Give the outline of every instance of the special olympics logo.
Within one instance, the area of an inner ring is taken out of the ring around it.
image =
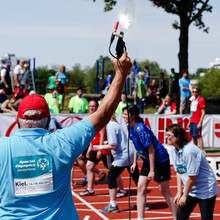
[[[47,159],[43,158],[42,158],[38,160],[37,163],[37,168],[38,166],[41,170],[45,170],[49,165],[49,161]]]

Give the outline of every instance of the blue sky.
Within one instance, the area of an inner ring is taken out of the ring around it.
[[[178,60],[177,55],[179,48],[178,40],[179,32],[171,28],[174,20],[178,20],[177,16],[165,12],[161,9],[152,6],[152,3],[146,0],[120,0],[112,12],[103,12],[104,5],[103,0],[97,0],[94,4],[92,0],[65,0],[61,1],[55,0],[9,0],[1,2],[0,25],[0,34],[1,38],[0,57],[8,53],[13,53],[20,57],[25,57],[36,58],[36,66],[55,65],[63,64],[70,69],[76,64],[81,64],[82,69],[86,66],[92,66],[100,55],[109,56],[108,49],[111,34],[115,21],[117,21],[120,14],[126,11],[132,15],[132,23],[130,28],[126,30],[124,39],[126,43],[127,48],[130,58],[139,61],[147,59],[151,61],[157,61],[161,67],[169,71],[172,66],[178,71]],[[215,60],[216,57],[220,57],[220,13],[220,1],[215,0],[211,0],[210,3],[213,7],[213,13],[204,13],[204,21],[210,28],[209,34],[206,34],[192,25],[190,26],[189,39],[189,70],[192,74],[197,68],[204,67],[208,67],[209,63]]]

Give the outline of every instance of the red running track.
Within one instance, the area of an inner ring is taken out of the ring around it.
[[[129,211],[129,197],[118,198],[117,202],[119,209],[119,213],[111,213],[103,214],[100,210],[105,207],[109,202],[108,184],[98,184],[94,186],[95,196],[79,196],[78,194],[86,189],[86,186],[76,185],[74,186],[73,195],[73,199],[77,210],[81,220],[107,220],[111,219],[114,220],[121,220],[130,219],[137,219],[137,211],[132,209],[132,207],[136,202],[136,187],[132,179],[131,181],[130,212]],[[172,215],[166,203],[164,198],[161,194],[159,190],[156,182],[151,181],[148,187],[147,194],[147,199],[151,209],[145,212],[145,219],[150,220],[154,220],[173,219]],[[177,188],[176,187],[176,181],[175,172],[171,165],[171,174],[170,189],[173,196],[175,196]],[[216,201],[214,213],[214,220],[220,220],[220,195],[218,195]],[[80,169],[76,166],[74,166],[74,174],[73,181],[83,181],[84,177]],[[129,184],[129,174],[126,169],[121,175],[123,182],[125,190],[128,190]],[[200,215],[200,211],[197,205],[190,217],[191,220],[197,220],[201,219]],[[108,172],[103,165],[101,161],[96,167],[107,173]],[[139,169],[141,166],[141,161],[139,161]],[[98,180],[98,176],[96,176],[96,180]],[[220,182],[218,181],[219,186],[220,186]]]

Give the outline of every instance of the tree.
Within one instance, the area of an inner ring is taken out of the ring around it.
[[[179,16],[179,21],[180,22],[176,21],[173,23],[173,28],[180,30],[179,43],[179,51],[178,55],[179,63],[179,72],[183,69],[188,69],[188,48],[189,28],[190,24],[194,23],[195,26],[207,33],[209,28],[205,25],[202,19],[203,17],[203,12],[212,12],[212,6],[208,4],[209,0],[148,0],[150,1],[157,7],[161,7],[168,13],[174,14],[178,16]],[[115,5],[116,5],[117,1],[118,0],[104,0],[105,4],[105,6],[104,10],[107,11],[112,10]]]
[[[77,87],[81,86],[82,87],[86,87],[86,76],[87,78],[86,70],[82,70],[80,64],[75,64],[72,68],[72,70],[66,72],[69,74],[70,78],[70,82],[68,83],[68,87]],[[67,94],[68,92],[72,92],[72,89],[71,91],[67,90]]]
[[[161,68],[157,62],[153,61],[152,62],[148,60],[145,60],[141,62],[138,62],[139,67],[140,65],[141,70],[144,70],[144,67],[147,66],[148,66],[149,70],[150,70],[150,74],[151,76],[155,76],[159,77],[161,72],[163,72],[165,75],[166,77],[167,73],[166,70]]]
[[[201,96],[206,97],[220,97],[220,86],[219,88],[220,82],[220,69],[212,68],[206,71],[204,76],[200,78],[198,85],[201,90]]]
[[[92,93],[96,93],[96,86],[97,74],[96,67],[97,63],[95,63],[92,68],[88,69],[86,81],[86,85],[89,89],[88,93],[89,92]],[[107,57],[100,56],[100,58],[98,60],[102,61],[103,57],[104,59],[104,77],[106,77],[109,70],[110,70],[114,69],[112,61],[109,57],[105,56]],[[99,66],[99,74],[98,81],[100,81],[102,77],[101,70],[101,66]]]
[[[46,87],[48,83],[48,80],[49,76],[56,74],[55,73],[55,71],[51,69],[49,69],[46,67],[38,67],[40,68],[36,68],[36,72],[35,76],[36,75],[35,79],[36,91],[37,94],[42,94],[42,95],[46,93]]]

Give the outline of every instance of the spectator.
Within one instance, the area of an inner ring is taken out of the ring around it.
[[[147,91],[150,84],[150,72],[148,66],[145,66],[144,68],[145,74],[145,78],[144,79],[146,91]]]
[[[188,139],[185,131],[180,125],[176,124],[172,124],[166,128],[166,135],[168,144],[173,146],[171,153],[173,160],[173,164],[174,168],[177,173],[177,193],[174,199],[175,204],[178,205],[177,216],[177,220],[187,220],[196,205],[199,204],[201,215],[201,219],[206,220],[212,220],[216,197],[219,191],[218,186],[214,173],[212,169],[201,150],[193,144],[188,142]],[[182,193],[182,183],[184,184],[184,189]]]
[[[143,72],[139,72],[139,78],[137,86],[137,92],[138,106],[141,113],[141,115],[144,111],[144,106],[146,95],[146,91],[145,84],[143,80],[144,80],[144,75],[145,73]]]
[[[59,114],[61,112],[61,108],[63,99],[63,96],[57,92],[57,88],[56,85],[53,84],[48,86],[47,85],[48,93],[45,94],[45,97],[44,97],[50,110],[50,113],[55,114]]]
[[[205,116],[205,109],[206,105],[205,100],[203,97],[200,97],[200,90],[197,86],[192,89],[192,93],[194,97],[191,102],[190,109],[190,120],[189,124],[190,130],[190,135],[193,136],[193,142],[196,146],[198,143],[196,142],[199,142],[200,149],[205,153],[204,148],[202,136],[202,126],[203,120]]]
[[[1,88],[4,88],[7,96],[9,96],[13,94],[12,89],[11,79],[10,74],[10,60],[6,60],[4,65],[1,70]]]
[[[142,120],[139,115],[139,110],[136,105],[132,105],[127,108],[123,109],[123,117],[127,125],[128,123],[128,114],[130,119],[130,123],[128,126],[130,133],[130,139],[132,140],[136,150],[136,153],[134,157],[134,162],[130,169],[132,173],[136,167],[137,163],[137,156],[139,155],[143,161],[142,167],[138,182],[137,199],[137,205],[138,219],[144,219],[144,212],[146,201],[146,188],[151,180],[155,180],[158,184],[159,188],[167,203],[172,213],[174,218],[176,217],[176,207],[173,203],[173,198],[171,194],[169,189],[170,171],[170,166],[169,155],[164,147],[155,136],[151,130],[146,126]]]
[[[62,94],[63,98],[61,110],[62,111],[64,106],[65,98],[66,91],[67,85],[68,84],[70,79],[69,75],[66,71],[66,67],[63,65],[61,65],[58,72],[55,75],[55,81],[57,85],[58,92],[61,94]]]
[[[14,86],[18,88],[19,88],[22,80],[24,76],[24,68],[23,70],[24,64],[24,60],[22,60],[24,59],[20,60],[18,65],[14,68]]]
[[[188,114],[189,112],[189,106],[190,102],[189,100],[191,93],[192,88],[190,82],[189,78],[188,77],[188,70],[185,69],[181,71],[181,73],[182,77],[179,79],[180,95],[180,114],[183,114],[184,109],[185,111],[185,113]]]
[[[49,125],[50,117],[49,109],[44,98],[37,95],[30,95],[24,98],[19,106],[17,118],[17,122],[19,129],[15,134],[9,137],[2,137],[0,143],[0,158],[1,170],[0,174],[1,196],[1,201],[0,218],[5,220],[14,219],[69,219],[80,220],[74,205],[70,185],[70,177],[71,169],[75,160],[91,141],[94,137],[105,125],[110,119],[118,104],[123,87],[128,73],[132,65],[125,51],[119,61],[115,59],[113,61],[116,73],[114,80],[109,90],[95,114],[91,114],[86,118],[73,126],[51,133],[47,130]]]
[[[115,115],[113,115],[110,122],[108,123],[106,127],[107,137],[108,143],[104,145],[98,146],[97,144],[95,147],[96,150],[105,149],[103,150],[111,151],[114,158],[114,160],[111,165],[110,169],[108,173],[108,183],[110,199],[110,202],[104,209],[100,210],[104,213],[114,213],[119,211],[116,200],[117,196],[117,184],[116,180],[124,170],[126,168],[130,174],[130,166],[133,162],[134,152],[133,147],[131,142],[129,145],[129,152],[130,152],[129,156],[130,158],[128,160],[128,141],[129,141],[126,134],[121,126],[117,123]],[[137,185],[138,181],[139,175],[138,167],[136,167],[134,172],[131,173],[131,175],[136,185]]]
[[[171,115],[176,114],[176,105],[174,101],[172,99],[170,94],[167,94],[165,97],[165,98],[161,104],[158,110],[158,114]]]
[[[158,85],[156,84],[156,80],[154,79],[153,78],[152,82],[149,87],[147,93],[148,98],[152,103],[152,101],[156,101],[156,98],[158,94],[157,88],[158,90]]]
[[[15,109],[8,98],[6,94],[6,92],[5,88],[1,88],[3,89],[0,89],[0,106],[1,112],[8,113],[16,113],[16,110]]]
[[[20,86],[15,88],[14,92],[12,93],[14,93],[13,98],[14,102],[16,101],[20,102],[21,100],[19,99],[22,99],[26,96],[28,95],[28,90],[23,86],[25,85],[20,84]]]
[[[30,88],[30,83],[29,85],[30,79],[30,73],[29,66],[26,62],[23,67],[24,72],[22,80],[20,81],[20,85],[23,85],[25,89],[27,89],[29,92]]]
[[[157,99],[158,109],[160,105],[164,98],[165,97],[167,88],[166,87],[166,80],[164,78],[164,73],[160,73],[160,85],[158,89],[159,94],[157,95]]]
[[[179,103],[179,91],[180,93],[179,86],[179,81],[178,83],[179,78],[179,74],[175,72],[175,69],[173,68],[171,68],[170,83],[171,81],[171,94],[173,98],[173,99],[176,104]]]
[[[132,78],[133,87],[132,92],[133,97],[134,95],[134,102],[136,105],[137,101],[136,99],[137,93],[137,87],[138,79],[138,75],[140,71],[140,65],[139,67],[134,59],[132,70],[132,72],[127,76]]]
[[[132,77],[132,80],[133,82],[135,88],[138,81],[138,75],[141,69],[140,70],[140,65],[139,67],[134,59],[133,64],[132,71],[128,76],[128,77]]]
[[[105,88],[103,92],[104,96],[105,95],[110,87],[111,84],[113,79],[112,79],[114,72],[113,70],[109,70],[108,73],[107,78],[106,76],[106,81]]]
[[[56,87],[55,74],[54,72],[50,77],[49,75],[48,82],[47,86],[53,85],[54,86],[55,85]]]
[[[122,93],[121,98],[121,100],[115,112],[117,114],[121,114],[122,113],[122,109],[127,106],[126,99],[126,94],[124,93]],[[130,103],[127,104],[130,105]]]
[[[70,99],[68,107],[69,108],[69,112],[72,113],[77,114],[86,113],[88,109],[88,103],[87,99],[83,97],[83,88],[81,87],[80,86],[77,90],[77,95],[74,96]]]

